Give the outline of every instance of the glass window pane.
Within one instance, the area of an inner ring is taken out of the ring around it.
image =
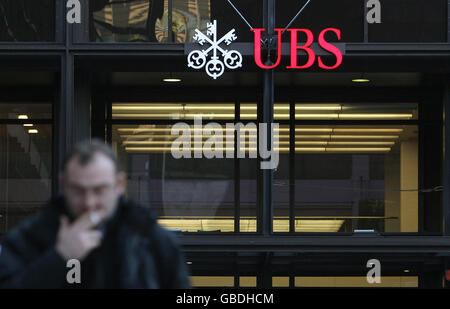
[[[259,167],[256,150],[257,150],[257,129],[256,125],[249,123],[240,129],[240,135],[239,146],[237,156],[239,158],[239,150],[242,149],[245,157],[239,159],[240,190],[240,232],[257,232],[257,180]],[[242,104],[240,107],[242,113]]]
[[[326,0],[324,1],[311,1],[305,8],[300,15],[292,24],[289,28],[306,28],[311,30],[316,38],[322,30],[330,27],[340,29],[342,34],[342,42],[362,42],[364,35],[364,7],[362,1],[346,0],[334,1],[336,0]],[[297,13],[307,2],[307,0],[299,1],[276,1],[276,26],[283,29],[287,26]],[[283,36],[283,41],[290,41],[290,36],[288,31]],[[327,37],[327,41],[337,41],[336,36]]]
[[[206,134],[200,138],[200,147],[196,147],[195,142],[196,136],[193,129],[188,137],[192,142],[192,147],[186,146],[187,151],[191,158],[176,158],[172,153],[171,149],[172,145],[180,136],[171,134],[171,125],[150,125],[118,126],[114,125],[112,143],[128,176],[127,195],[143,204],[153,208],[160,216],[160,223],[166,227],[188,232],[206,231],[211,232],[234,232],[234,159],[218,158],[207,159],[200,151],[205,151],[209,138]],[[232,135],[233,145],[228,145],[224,134],[222,146],[214,149],[222,152],[228,148],[233,152],[234,139]],[[199,149],[201,158],[193,158]]]
[[[381,7],[381,23],[373,24],[369,24],[369,42],[447,42],[447,2],[440,0],[429,0],[425,1],[419,0],[390,0],[382,2]]]
[[[240,176],[240,232],[257,232],[257,180],[258,164],[257,159],[251,159],[247,157],[244,159],[240,159],[240,166],[239,170]]]
[[[56,15],[55,0],[20,0],[2,0],[0,3],[0,41],[5,42],[50,42],[55,41],[55,21]]]
[[[352,232],[356,230],[367,229],[379,232],[418,232],[418,130],[416,126],[296,126],[295,185],[295,227],[297,232]]]
[[[289,172],[290,168],[289,157],[290,131],[288,125],[280,125],[279,131],[274,134],[279,136],[279,145],[275,144],[275,149],[279,151],[279,162],[278,166],[274,171],[273,199],[274,207],[274,211],[273,232],[289,232]]]
[[[374,103],[356,104],[346,103],[327,103],[315,104],[304,103],[295,105],[295,118],[299,120],[373,120],[409,120],[418,119],[418,105],[415,103],[406,104],[402,103],[378,104]]]
[[[4,125],[0,124],[0,236],[5,233],[25,218],[35,213],[42,208],[51,195],[52,181],[52,130],[51,125],[38,124],[30,128],[23,125]]]

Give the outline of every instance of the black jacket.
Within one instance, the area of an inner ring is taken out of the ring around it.
[[[57,198],[52,200],[42,212],[23,223],[9,232],[3,240],[0,253],[0,288],[64,288],[69,287],[108,288],[172,288],[176,289],[189,288],[188,271],[182,254],[172,232],[165,230],[156,222],[156,218],[148,209],[136,205],[129,201],[121,199],[116,212],[105,233],[104,239],[109,239],[109,244],[106,250],[103,241],[101,246],[90,253],[81,263],[82,285],[72,284],[67,284],[66,277],[69,270],[65,262],[55,249],[56,238],[59,227],[59,217],[65,211],[63,198]],[[83,278],[83,267],[93,271]]]

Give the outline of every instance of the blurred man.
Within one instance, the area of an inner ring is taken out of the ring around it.
[[[12,230],[3,241],[0,254],[0,287],[7,288],[188,288],[189,284],[186,264],[172,233],[160,227],[152,213],[147,209],[134,204],[123,197],[126,175],[119,171],[117,160],[112,150],[102,142],[95,141],[79,143],[65,161],[60,179],[64,196],[53,199],[44,211]],[[80,270],[77,280],[76,269],[77,262]],[[73,273],[72,281],[69,272]]]

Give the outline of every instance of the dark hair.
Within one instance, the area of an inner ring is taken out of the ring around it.
[[[75,158],[80,165],[84,166],[91,162],[95,155],[99,153],[109,158],[114,164],[116,172],[120,171],[120,167],[116,155],[110,146],[101,140],[95,138],[91,140],[85,140],[80,142],[75,145],[71,151],[66,157],[63,163],[62,171],[65,171],[69,162]]]

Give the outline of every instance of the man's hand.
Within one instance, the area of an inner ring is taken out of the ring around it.
[[[103,221],[104,218],[102,214],[98,212],[90,212],[84,214],[73,223],[71,225],[67,216],[60,216],[60,228],[57,236],[56,247],[57,252],[67,261],[71,259],[83,260],[90,252],[101,244],[102,234],[101,232],[93,229],[99,222]]]

